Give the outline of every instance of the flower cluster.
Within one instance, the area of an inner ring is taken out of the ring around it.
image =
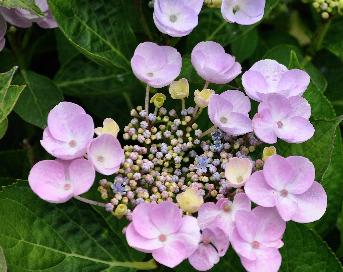
[[[55,28],[58,26],[51,13],[48,6],[47,0],[34,0],[35,4],[39,7],[44,16],[41,17],[31,13],[31,12],[23,9],[15,8],[10,9],[4,8],[0,8],[0,52],[4,48],[5,44],[5,36],[7,28],[6,22],[14,26],[21,28],[26,28],[31,27],[33,23],[37,23],[40,27],[45,28]]]
[[[313,0],[313,2],[312,4],[318,13],[320,13],[322,18],[324,19],[328,19],[332,17],[334,15],[338,13],[338,14],[343,15],[343,1],[339,0]]]
[[[248,272],[273,272],[278,270],[281,264],[281,256],[279,250],[283,245],[282,237],[288,221],[307,223],[320,219],[325,212],[327,204],[327,196],[322,186],[315,179],[315,168],[309,160],[300,156],[282,157],[276,153],[276,147],[263,145],[276,143],[278,138],[288,143],[301,143],[311,138],[315,130],[310,122],[311,106],[302,96],[311,80],[306,72],[296,69],[290,70],[273,60],[260,60],[241,76],[245,93],[239,90],[228,90],[220,94],[209,88],[209,84],[227,84],[241,73],[241,65],[216,42],[200,42],[192,51],[191,62],[199,76],[206,80],[203,89],[194,91],[194,106],[186,107],[190,100],[190,83],[184,78],[177,80],[182,66],[182,57],[176,49],[147,42],[138,46],[131,61],[132,69],[137,78],[147,84],[144,106],[139,106],[131,110],[131,120],[123,130],[122,138],[126,143],[122,148],[117,138],[119,127],[115,121],[108,118],[104,120],[103,127],[94,128],[93,120],[80,106],[66,102],[60,103],[48,115],[48,125],[43,134],[42,146],[58,159],[38,162],[31,170],[29,180],[32,190],[40,197],[50,202],[61,203],[73,197],[85,202],[102,206],[118,218],[124,217],[130,222],[125,229],[126,240],[130,246],[140,251],[151,254],[156,261],[168,267],[174,267],[187,259],[194,268],[200,271],[210,270],[227,253],[230,243]],[[105,203],[94,202],[78,196],[91,188],[95,178],[95,170],[108,177],[100,179],[97,189]],[[153,89],[154,95],[150,97],[153,88],[160,89],[168,86],[171,99],[180,102],[181,110],[167,109],[164,105],[167,95]],[[205,117],[205,108],[213,126],[206,130],[200,126],[199,118]],[[252,114],[251,100],[258,104],[256,113]]]
[[[204,0],[154,0],[154,9],[153,18],[156,26],[161,32],[174,37],[180,37],[188,35],[198,24],[198,17],[203,5]],[[261,20],[264,14],[265,0],[206,0],[205,3],[210,7],[221,7],[221,12],[224,19],[229,22],[244,25],[251,25]]]

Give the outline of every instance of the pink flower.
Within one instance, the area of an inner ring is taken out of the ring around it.
[[[237,212],[236,217],[235,228],[230,239],[231,242],[234,249],[239,255],[241,257],[241,261],[246,270],[250,272],[277,272],[281,264],[281,256],[278,249],[283,246],[282,238],[286,225],[274,209],[260,207],[256,207],[251,211],[241,211]]]
[[[217,228],[212,230],[208,229],[203,229],[202,234],[201,242],[197,249],[189,258],[190,263],[196,270],[201,271],[205,271],[210,270],[213,266],[219,262],[220,258],[224,256],[228,249],[229,245],[229,241],[228,237],[223,230]]]
[[[251,203],[249,199],[246,194],[242,193],[238,193],[234,198],[233,202],[227,199],[221,199],[215,204],[212,202],[208,202],[202,205],[198,213],[198,221],[201,229],[210,228],[208,229],[220,228],[224,231],[226,235],[230,236],[234,227],[235,217],[238,211],[244,210],[245,211],[251,211]]]
[[[84,159],[76,159],[71,161],[53,160],[43,160],[34,165],[30,172],[28,179],[31,189],[41,198],[46,201],[53,203],[63,203],[71,199],[72,197],[77,196],[86,192],[90,189],[93,184],[95,177],[95,171],[91,163]]]
[[[125,160],[124,151],[122,148],[118,139],[112,135],[108,134],[104,134],[92,140],[88,147],[88,158],[93,164],[96,170],[100,173],[107,175],[111,175],[115,173],[119,170],[121,163]]]
[[[47,0],[34,0],[35,3],[40,9],[44,15],[43,17],[38,16],[24,9],[16,8],[9,9],[5,8],[0,8],[0,12],[4,17],[8,23],[21,28],[26,28],[31,27],[34,22],[38,24],[41,28],[55,28],[59,26],[52,16],[48,6]]]
[[[87,146],[93,137],[94,133],[94,124],[90,115],[86,114],[83,108],[73,103],[67,102],[61,102],[51,110],[48,116],[48,127],[44,130],[43,137],[41,144],[45,149],[48,152],[52,155],[60,159],[67,160],[78,158],[83,156],[86,152]]]
[[[208,109],[209,117],[212,123],[219,128],[225,132],[230,135],[236,136],[245,134],[252,131],[252,123],[248,115],[251,108],[250,102],[249,98],[239,91],[235,90],[231,90],[223,93],[219,95],[213,94],[209,102]]]
[[[274,60],[266,59],[257,62],[251,67],[249,71],[245,72],[242,77],[242,83],[248,96],[253,99],[260,102],[264,100],[267,95],[275,93],[277,94],[281,94],[287,97],[300,96],[305,92],[310,82],[310,78],[308,74],[302,70],[296,69],[289,70],[283,65]]]
[[[219,84],[225,84],[231,81],[241,73],[241,65],[237,62],[235,62],[235,58],[229,54],[227,54],[222,46],[218,43],[211,41],[198,43],[194,48],[191,54],[191,61],[193,66],[197,72],[200,77],[209,82]]]
[[[181,72],[182,63],[182,59],[180,53],[176,49],[169,46],[160,46],[154,43],[150,42],[145,42],[138,45],[131,60],[131,64],[133,72],[138,79],[155,88],[161,88],[166,86],[173,82]]]
[[[167,34],[174,37],[180,37],[188,35],[198,24],[198,16],[203,4],[203,0],[154,0],[154,11],[153,16],[156,27],[163,33]]]
[[[258,108],[258,112],[254,117],[252,121],[254,132],[259,139],[266,143],[270,144],[277,143],[277,137],[289,143],[299,143],[307,141],[313,136],[315,129],[308,119],[311,111],[310,106],[304,98],[300,97],[291,97],[290,99],[278,94],[271,94],[262,102],[260,104]]]
[[[138,250],[147,253],[152,253],[153,258],[158,262],[168,267],[173,268],[192,255],[198,247],[201,236],[199,226],[195,217],[189,216],[182,216],[181,210],[172,202],[167,201],[159,204],[147,203],[139,204],[134,210],[132,214],[132,221],[126,229],[126,237],[129,245]]]
[[[226,21],[243,25],[251,25],[259,21],[263,18],[265,5],[265,0],[223,0],[221,8],[222,15]]]
[[[274,155],[265,162],[263,170],[255,172],[246,183],[245,188],[246,193],[250,199],[259,205],[265,207],[275,207],[284,221],[290,220],[301,223],[307,223],[315,221],[321,218],[325,212],[327,205],[327,197],[322,185],[315,181],[315,170],[313,164],[306,158],[299,156],[292,156],[285,158],[278,155]]]

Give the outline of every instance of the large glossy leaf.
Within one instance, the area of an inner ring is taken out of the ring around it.
[[[21,70],[21,79],[27,86],[25,90],[22,94],[15,107],[15,112],[20,115],[23,120],[39,127],[45,128],[48,112],[57,104],[64,99],[61,92],[52,81],[48,78],[31,71]]]
[[[283,239],[285,244],[281,249],[282,258],[283,258],[280,272],[332,272],[336,272],[343,271],[342,265],[329,247],[321,239],[316,233],[308,228],[304,225],[291,222],[287,224],[286,232]]]
[[[34,0],[0,0],[0,5],[1,7],[10,8],[20,8],[28,10],[33,13],[40,16],[44,16],[42,12],[37,5],[36,5]]]
[[[133,271],[137,269],[152,270],[155,266],[154,262],[140,262],[143,255],[138,255],[128,248],[122,232],[122,225],[116,220],[107,221],[92,208],[85,204],[72,201],[66,204],[50,205],[37,198],[27,186],[21,185],[5,187],[0,194],[0,244],[4,251],[9,271],[13,272],[38,271],[44,270],[53,272],[84,271],[96,271],[119,272]]]
[[[343,33],[343,20],[342,16],[337,16],[336,18],[329,23],[329,27],[328,31],[325,36],[325,38],[323,42],[324,47],[328,48],[329,50],[343,61],[343,36],[338,34],[339,33]]]
[[[78,0],[72,0],[68,1],[62,0],[49,0],[50,7],[56,20],[58,21],[60,29],[69,41],[79,50],[89,58],[99,63],[115,68],[129,71],[129,60],[136,45],[135,37],[131,28],[129,20],[131,16],[126,8],[127,1],[123,0],[100,0],[96,1]]]

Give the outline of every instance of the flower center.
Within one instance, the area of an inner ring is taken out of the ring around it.
[[[63,188],[65,188],[63,189],[67,191],[71,189],[71,184],[65,184]]]
[[[257,241],[253,241],[251,245],[253,247],[251,248],[258,249],[260,248],[260,243]]]
[[[232,209],[230,205],[228,204],[226,204],[223,209],[225,212],[231,212]]]
[[[104,157],[100,155],[100,156],[97,157],[97,161],[101,163],[102,163],[106,160],[105,159]]]
[[[159,235],[158,239],[162,242],[165,242],[167,240],[167,236],[163,234]]]
[[[287,197],[288,195],[288,191],[284,189],[280,192],[280,195],[283,197]]]
[[[278,128],[282,128],[283,126],[283,125],[282,121],[278,121],[277,124]]]
[[[220,118],[220,122],[224,124],[226,124],[228,121],[227,117],[223,116]]]
[[[211,243],[210,239],[206,238],[202,238],[204,239],[202,241],[204,245],[209,245]]]
[[[234,6],[232,11],[233,11],[234,14],[240,10],[240,6],[239,5],[235,5],[237,6]]]
[[[237,183],[241,183],[243,181],[243,177],[242,176],[238,176],[236,179]]]
[[[177,20],[178,19],[176,15],[172,14],[174,15],[170,15],[169,18],[170,22],[175,23]]]
[[[77,146],[77,142],[75,140],[71,140],[69,143],[69,145],[71,148],[75,148]]]

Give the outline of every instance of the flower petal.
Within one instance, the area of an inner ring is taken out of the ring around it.
[[[190,263],[196,270],[201,271],[205,271],[210,270],[213,266],[219,262],[219,257],[217,252],[212,245],[208,244],[208,245],[201,244],[195,252],[188,259]]]
[[[149,239],[154,239],[158,237],[161,233],[160,232],[152,222],[150,218],[151,209],[155,204],[142,203],[135,207],[135,208],[132,213],[132,222],[135,229],[142,237]]]

